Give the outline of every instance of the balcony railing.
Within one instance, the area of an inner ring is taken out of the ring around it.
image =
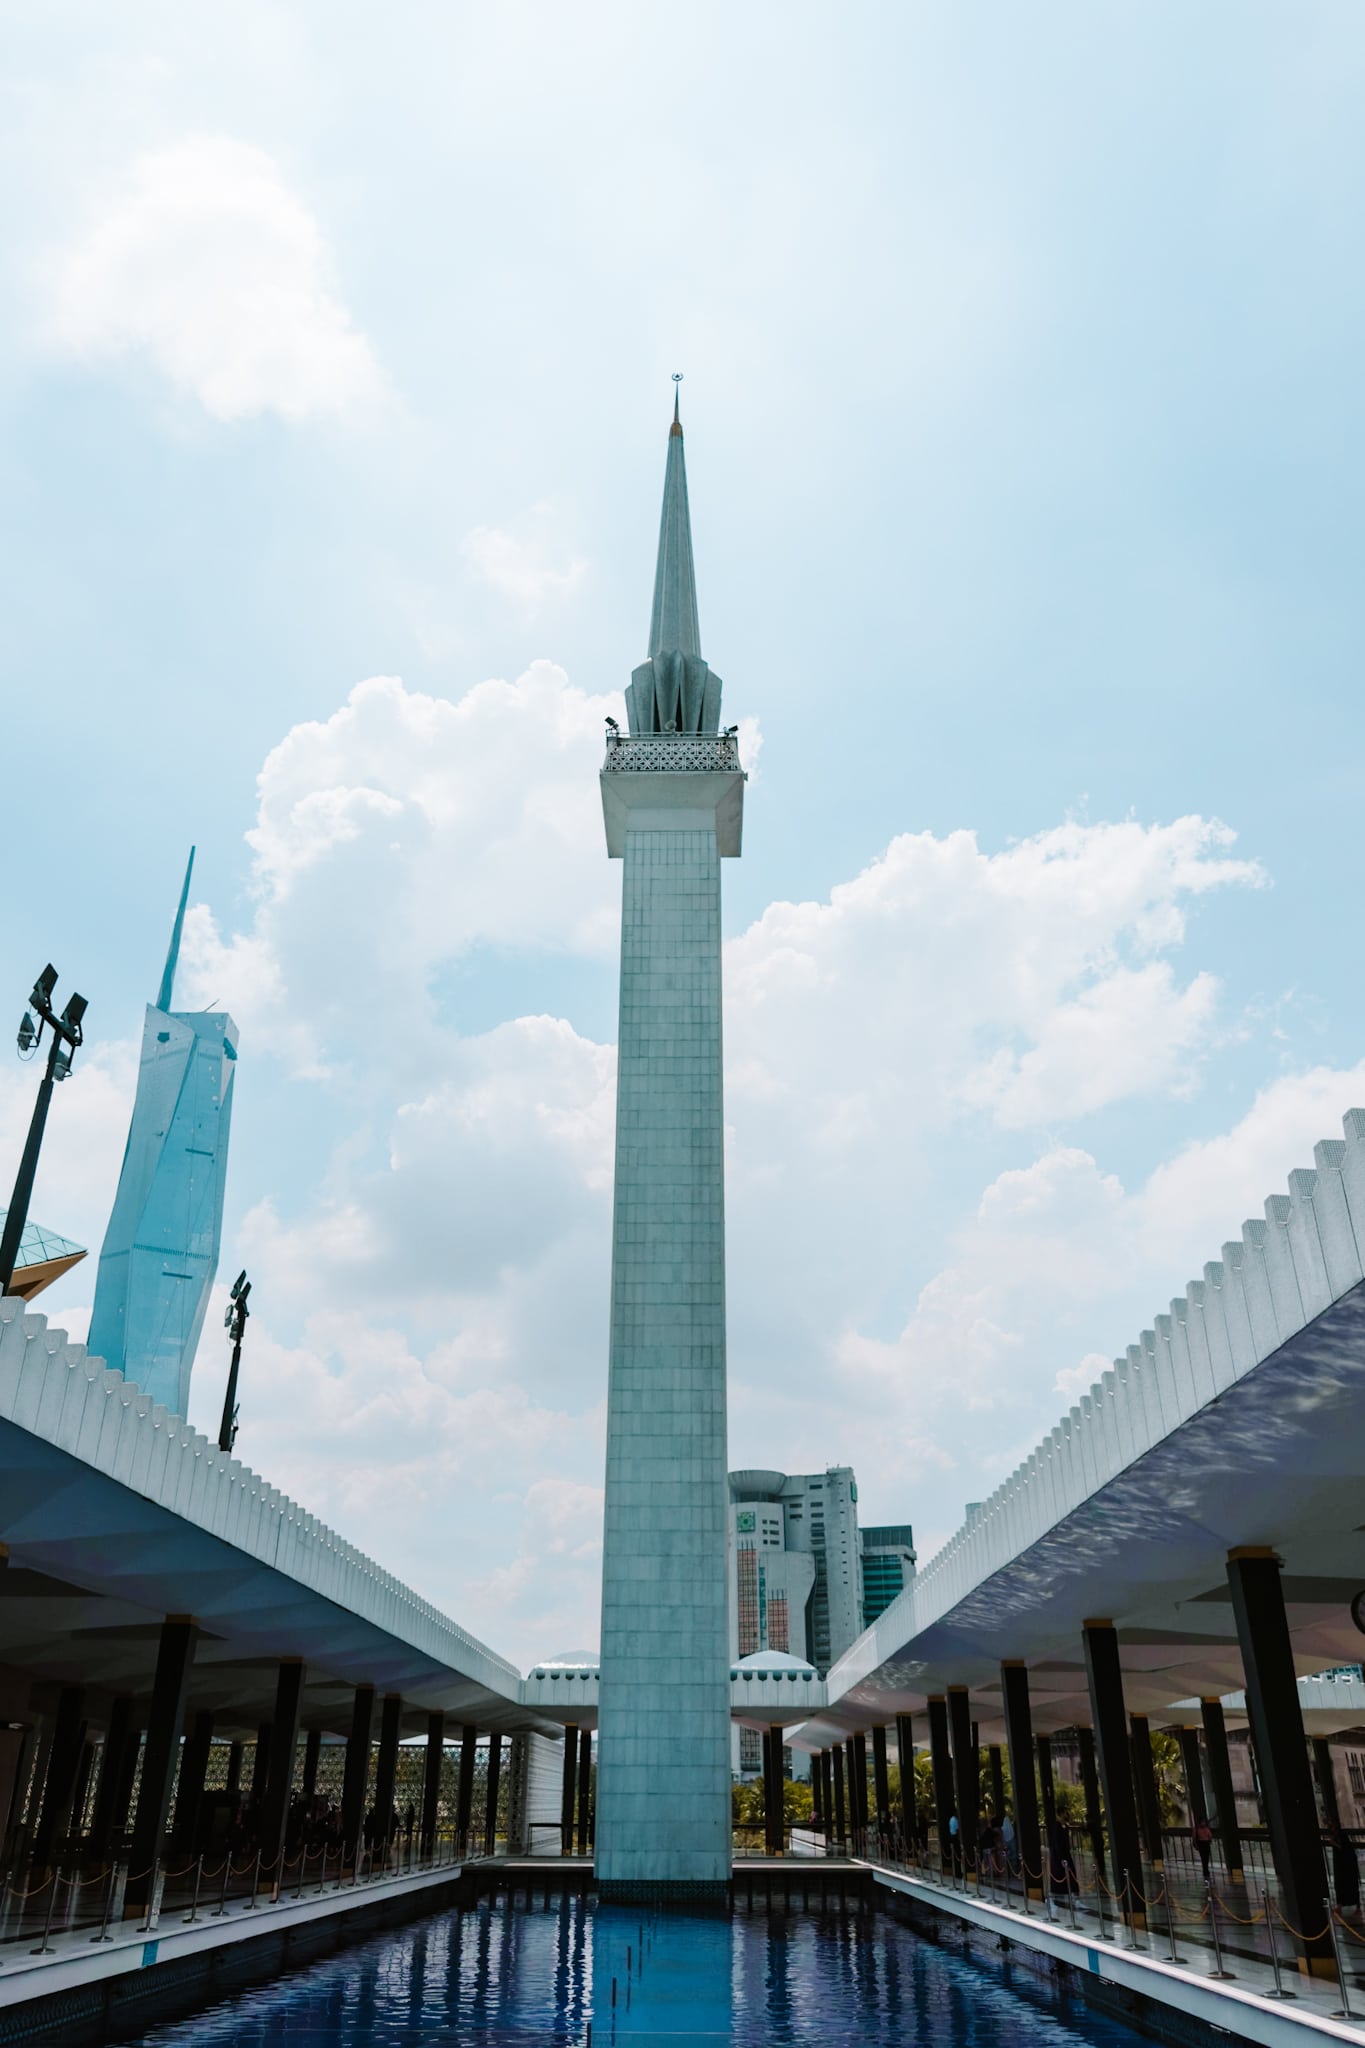
[[[740,766],[737,738],[728,734],[657,734],[642,736],[609,736],[603,771],[658,772],[737,771]]]

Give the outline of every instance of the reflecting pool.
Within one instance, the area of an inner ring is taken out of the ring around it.
[[[798,2048],[1063,2048],[1063,2044],[1139,2048],[1139,2035],[1076,2004],[1047,1998],[1027,1977],[972,1963],[923,1941],[883,1912],[851,1901],[808,1911],[760,1909],[731,1916],[639,1911],[568,1899],[537,1909],[485,1903],[381,1935],[188,2020],[154,2029],[142,2038],[157,2048],[264,2048],[282,2043],[318,2048],[437,2048],[437,2044],[527,2045],[683,2048],[683,2044],[792,2044]]]

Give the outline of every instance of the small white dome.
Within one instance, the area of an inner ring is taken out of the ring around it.
[[[741,1659],[735,1668],[774,1671],[797,1671],[815,1677],[814,1667],[804,1660],[780,1651],[762,1651],[753,1653]]]

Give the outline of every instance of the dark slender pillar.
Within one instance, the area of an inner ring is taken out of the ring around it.
[[[1214,1695],[1201,1698],[1201,1713],[1214,1807],[1214,1819],[1229,1880],[1238,1884],[1244,1883],[1243,1861],[1224,1716],[1220,1696]]]
[[[811,1823],[812,1833],[823,1833],[823,1752],[813,1752],[811,1758],[811,1782],[812,1802]]]
[[[398,1751],[401,1732],[403,1702],[400,1694],[388,1693],[382,1699],[379,1748],[376,1763],[375,1809],[375,1838],[377,1848],[385,1852],[393,1839]]]
[[[1181,1726],[1177,1731],[1187,1792],[1187,1805],[1191,1827],[1208,1818],[1198,1732],[1193,1726]]]
[[[443,1712],[433,1711],[428,1714],[426,1750],[424,1764],[421,1828],[421,1844],[423,1853],[431,1857],[435,1845],[444,1751],[445,1717]]]
[[[1158,1786],[1155,1771],[1149,1722],[1146,1715],[1130,1714],[1132,1772],[1141,1831],[1149,1859],[1158,1871],[1164,1866],[1163,1840]]]
[[[1135,1925],[1145,1926],[1145,1890],[1117,1631],[1109,1620],[1087,1620],[1083,1625],[1084,1650],[1096,1751],[1108,1828],[1112,1890]]]
[[[496,1852],[502,1742],[501,1733],[493,1732],[489,1739],[488,1765],[486,1784],[486,1806],[484,1844],[485,1855],[492,1857]]]
[[[1339,1827],[1341,1823],[1338,1798],[1332,1763],[1330,1741],[1326,1738],[1316,1737],[1312,1744],[1315,1773],[1322,1804],[1324,1821],[1328,1827]]]
[[[267,1721],[258,1725],[255,1743],[249,1798],[258,1816],[268,1783],[272,1730],[271,1723]]]
[[[1036,1740],[1038,1782],[1040,1790],[1044,1853],[1050,1858],[1054,1829],[1057,1816],[1054,1769],[1051,1736],[1039,1735]]]
[[[835,1826],[835,1839],[841,1850],[847,1846],[847,1839],[844,1770],[845,1754],[843,1744],[836,1744],[831,1752],[833,1779]]]
[[[1279,1559],[1269,1550],[1235,1549],[1229,1553],[1227,1570],[1245,1678],[1246,1706],[1274,1862],[1282,1890],[1284,1918],[1294,1927],[1311,1933],[1322,1925],[1328,1889],[1317,1811],[1300,1706],[1292,1645],[1285,1611]],[[1313,1974],[1335,1974],[1330,1937],[1302,1944],[1307,1965]]]
[[[954,1809],[953,1772],[949,1736],[947,1700],[942,1696],[929,1696],[927,1703],[936,1823],[941,1872],[953,1869],[953,1848],[951,1821]]]
[[[113,1829],[115,1836],[127,1833],[130,1827],[133,1789],[138,1775],[138,1767],[144,1743],[144,1735],[140,1727],[132,1730],[124,1746],[116,1784],[113,1819]]]
[[[578,1726],[570,1722],[565,1726],[561,1795],[561,1855],[567,1857],[573,1854],[577,1763]],[[463,1755],[462,1751],[461,1780],[463,1784]]]
[[[851,1736],[842,1744],[846,1786],[848,1825],[848,1840],[856,1852],[860,1847],[859,1837],[861,1825],[857,1792],[856,1760],[853,1741]]]
[[[916,1805],[913,1724],[912,1717],[908,1714],[896,1716],[896,1730],[900,1780],[900,1837],[902,1854],[908,1857],[918,1840]]]
[[[137,1807],[130,1852],[130,1871],[125,1891],[124,1918],[141,1918],[152,1892],[154,1869],[161,1857],[196,1636],[195,1623],[188,1617],[167,1617],[161,1627]]]
[[[1096,1872],[1102,1874],[1105,1863],[1105,1836],[1093,1730],[1084,1724],[1076,1729],[1086,1818],[1086,1831]]]
[[[592,1755],[592,1731],[584,1726],[580,1729],[579,1740],[578,1788],[577,1799],[577,1851],[580,1856],[587,1853],[589,1846],[589,1829]]]
[[[353,1854],[362,1833],[368,1784],[375,1692],[373,1686],[357,1687],[354,1697],[351,1729],[348,1737],[344,1766],[342,1804],[342,1832],[345,1854]]]
[[[463,1724],[461,1734],[461,1750],[457,1789],[456,1832],[461,1857],[467,1856],[470,1836],[476,1757],[477,1727],[473,1724]]]
[[[68,1686],[60,1690],[38,1823],[33,1836],[32,1859],[35,1865],[47,1866],[55,1844],[67,1831],[86,1734],[83,1688]]]
[[[295,1760],[305,1674],[303,1660],[287,1657],[279,1665],[269,1747],[267,1778],[260,1814],[258,1838],[262,1872],[273,1880],[277,1892],[284,1875],[285,1842],[292,1796]]]
[[[877,1834],[882,1853],[886,1852],[891,1836],[891,1803],[887,1755],[886,1726],[877,1724],[872,1731],[873,1775]]]
[[[124,1754],[131,1740],[136,1749],[136,1737],[131,1728],[132,1702],[126,1695],[113,1700],[103,1748],[88,1850],[92,1858],[103,1860],[108,1857],[115,1828],[115,1804]]]
[[[1016,1850],[1023,1867],[1025,1885],[1036,1896],[1041,1894],[1042,1857],[1037,1786],[1035,1777],[1031,1709],[1027,1667],[1023,1662],[1010,1660],[1001,1664],[1002,1695],[1013,1795]]]
[[[947,1704],[952,1746],[953,1778],[959,1826],[958,1839],[965,1871],[974,1873],[977,1867],[976,1848],[979,1799],[979,1770],[976,1763],[976,1749],[972,1739],[972,1728],[968,1690],[964,1687],[948,1687]]]
[[[226,1792],[233,1797],[240,1793],[244,1745],[240,1740],[234,1740],[229,1743],[225,1787]]]
[[[782,1727],[778,1725],[763,1730],[765,1848],[770,1856],[781,1857],[784,1845],[784,1784],[782,1770]]]
[[[196,1713],[181,1750],[179,1775],[170,1845],[179,1859],[195,1853],[204,1786],[214,1725],[213,1711],[202,1711]]]
[[[87,1738],[82,1745],[80,1765],[77,1772],[68,1827],[68,1832],[74,1836],[84,1836],[83,1823],[95,1757],[95,1745]]]
[[[837,1839],[834,1800],[834,1766],[835,1750],[827,1749],[822,1756],[822,1778],[824,1825],[826,1840]]]
[[[315,1798],[322,1734],[322,1729],[315,1728],[308,1731],[306,1737],[301,1789],[301,1795],[306,1804]]]
[[[867,1739],[864,1731],[857,1731],[853,1737],[853,1759],[857,1790],[858,1825],[865,1849],[869,1822],[868,1776],[867,1765]]]
[[[992,1820],[998,1829],[1003,1818],[1005,1809],[1005,1794],[1002,1750],[1000,1745],[992,1744],[988,1750],[988,1758],[991,1789]]]

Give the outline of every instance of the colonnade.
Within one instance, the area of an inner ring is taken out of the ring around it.
[[[1296,1933],[1305,1968],[1333,1975],[1331,1935],[1323,1926],[1328,1887],[1310,1755],[1298,1699],[1297,1678],[1277,1556],[1267,1547],[1242,1547],[1228,1552],[1225,1569],[1244,1677],[1247,1716],[1284,1920]],[[1097,1865],[1130,1922],[1145,1925],[1148,1906],[1143,1857],[1159,1873],[1164,1865],[1161,1820],[1148,1715],[1126,1710],[1119,1630],[1108,1617],[1083,1621],[1081,1643],[1091,1719],[1077,1729],[1086,1829]],[[982,1758],[967,1684],[948,1684],[927,1698],[925,1714],[939,1852],[945,1870],[954,1856],[965,1871],[975,1869]],[[1012,1791],[1015,1852],[1029,1887],[1039,1892],[1056,1813],[1051,1737],[1033,1730],[1028,1666],[1023,1660],[1005,1659],[998,1669]],[[1192,1817],[1213,1819],[1230,1882],[1245,1883],[1225,1720],[1217,1695],[1200,1701],[1200,1728],[1183,1726],[1178,1733]],[[865,1736],[858,1734],[813,1758],[812,1779],[816,1824],[836,1839],[863,1843],[868,1827]],[[901,1766],[901,1827],[908,1842],[916,1836],[913,1717],[901,1714],[895,1724]],[[886,1727],[872,1728],[878,1838],[885,1844],[895,1832],[886,1773]],[[1004,1812],[1004,1767],[999,1745],[987,1750],[995,1818]],[[1330,1771],[1318,1758],[1329,1821],[1336,1811]],[[1201,1728],[1214,1812],[1208,1814],[1200,1752]]]
[[[122,1900],[125,1918],[144,1916],[159,1872],[169,1855],[190,1856],[198,1839],[215,1731],[215,1712],[205,1709],[186,1715],[198,1629],[190,1616],[168,1616],[161,1622],[150,1699],[116,1696],[108,1710],[103,1742],[96,1746],[86,1714],[86,1690],[77,1684],[62,1687],[29,1776],[39,1789],[28,1857],[30,1868],[49,1869],[73,1822],[91,1806],[83,1856],[91,1863],[107,1863],[116,1840],[128,1838],[128,1879]],[[323,1730],[301,1728],[306,1671],[303,1661],[289,1656],[278,1663],[272,1715],[257,1728],[249,1793],[262,1872],[282,1870],[301,1738],[304,1743],[301,1792],[306,1803],[315,1795]],[[366,1811],[372,1759],[374,1766],[373,1822],[367,1844],[379,1861],[392,1843],[399,1748],[406,1709],[402,1695],[361,1684],[354,1693],[345,1748],[340,1809],[343,1856],[354,1858],[367,1838]],[[455,1854],[494,1853],[503,1737],[489,1733],[483,1842],[470,1843],[478,1728],[462,1724],[454,1822]],[[427,1858],[435,1851],[447,1716],[428,1712],[417,1845]],[[242,1791],[243,1743],[229,1743],[225,1791]],[[585,1731],[581,1754],[586,1793],[590,1738]],[[89,1799],[91,1775],[98,1768],[92,1807]]]

